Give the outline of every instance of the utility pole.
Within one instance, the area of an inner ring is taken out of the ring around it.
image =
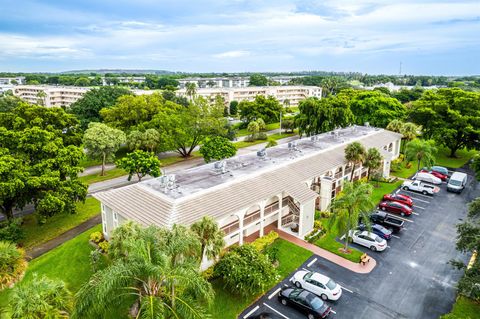
[[[280,132],[279,133],[281,137],[282,131],[282,110],[280,110]]]

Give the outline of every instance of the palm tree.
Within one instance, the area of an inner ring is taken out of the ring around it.
[[[225,245],[224,237],[225,235],[223,231],[219,227],[217,222],[211,217],[205,216],[199,221],[191,225],[191,229],[198,237],[200,241],[201,245],[201,252],[200,256],[202,260],[205,255],[209,259],[216,259]]]
[[[195,235],[185,227],[175,225],[171,230],[158,228],[153,226],[146,228],[133,227],[130,225],[128,231],[122,233],[124,243],[112,246],[122,249],[126,254],[113,260],[110,266],[94,274],[89,281],[78,292],[73,318],[102,318],[104,314],[121,305],[130,304],[130,316],[137,318],[203,318],[207,317],[206,308],[213,300],[213,291],[210,283],[203,278],[198,270],[199,243]],[[111,242],[117,241],[113,235]],[[128,233],[133,235],[128,239]]]
[[[399,132],[403,135],[402,139],[404,140],[404,147],[409,142],[416,138],[416,137],[420,135],[422,128],[423,127],[410,122],[406,122],[408,123],[404,123],[404,124],[401,131]]]
[[[186,93],[190,98],[190,100],[193,100],[195,96],[197,91],[196,88],[197,87],[195,83],[193,82],[187,82],[185,88],[186,86]]]
[[[23,249],[17,248],[15,244],[5,241],[0,241],[0,291],[12,285],[22,277],[27,267],[27,263],[25,259],[25,253]]]
[[[366,152],[364,147],[363,146],[363,145],[358,142],[354,142],[350,144],[345,148],[345,158],[348,162],[352,164],[352,170],[350,180],[353,181],[353,178],[356,164],[361,164],[364,160]]]
[[[349,240],[348,235],[350,231],[356,229],[360,218],[366,225],[368,230],[370,227],[368,213],[375,205],[371,198],[373,187],[367,183],[357,183],[346,181],[345,180],[342,193],[333,200],[330,207],[332,214],[329,221],[329,226],[332,227],[335,223],[338,227],[339,234],[346,234],[346,238],[344,246],[344,252],[348,252],[348,244]]]
[[[417,170],[421,169],[420,168],[420,164],[423,163],[423,165],[429,167],[433,165],[435,161],[434,155],[437,151],[437,149],[434,145],[435,142],[432,140],[427,140],[427,141],[419,139],[414,139],[406,144],[406,157],[408,161],[417,160]]]
[[[46,106],[46,100],[47,94],[43,91],[39,91],[36,96],[37,96],[37,103],[42,106]]]
[[[394,132],[401,133],[404,125],[403,121],[397,119],[393,119],[387,126],[386,129]]]
[[[368,168],[367,176],[367,180],[371,179],[370,178],[370,174],[371,170],[375,170],[381,167],[383,158],[378,149],[374,148],[369,148],[366,154],[365,159],[363,165],[364,166]]]
[[[69,314],[72,308],[72,298],[71,294],[66,287],[63,281],[49,279],[45,276],[39,277],[35,273],[33,278],[26,283],[22,283],[16,286],[12,291],[9,304],[12,319],[27,318],[69,318]]]

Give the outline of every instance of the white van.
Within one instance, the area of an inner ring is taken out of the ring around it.
[[[439,178],[429,173],[421,172],[419,172],[412,178],[419,181],[422,181],[428,183],[435,184],[437,185],[442,184],[442,180]]]
[[[465,187],[467,183],[467,174],[459,172],[454,172],[450,178],[447,185],[447,189],[448,191],[460,193]]]

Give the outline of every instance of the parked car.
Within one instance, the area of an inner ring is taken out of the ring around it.
[[[450,178],[450,179],[447,185],[447,190],[453,192],[458,192],[458,193],[462,192],[465,187],[467,183],[467,174],[459,172],[454,172]]]
[[[442,184],[442,180],[439,178],[429,173],[421,172],[416,173],[414,177],[412,178],[415,180],[421,181],[437,185]]]
[[[409,216],[412,214],[413,210],[412,208],[406,205],[402,204],[398,202],[390,201],[384,201],[379,204],[379,208],[384,211],[389,211],[387,212],[398,214],[402,216]]]
[[[382,251],[387,248],[387,244],[386,240],[382,238],[371,232],[366,231],[354,230],[349,231],[347,240],[350,240],[355,243],[366,247],[373,251]]]
[[[411,197],[406,195],[400,194],[386,194],[383,196],[383,200],[386,201],[392,201],[400,203],[406,205],[410,207],[413,206],[413,201]]]
[[[418,181],[404,181],[402,185],[402,189],[407,190],[413,191],[421,193],[425,195],[433,195],[439,192],[440,188],[436,186]]]
[[[428,173],[442,180],[443,181],[447,181],[448,179],[448,175],[443,174],[439,172],[431,170],[429,171],[425,169],[423,169],[418,172],[427,173]]]
[[[447,168],[440,166],[432,166],[430,170],[433,171],[438,172],[444,175],[449,176],[449,172]]]
[[[286,287],[281,290],[278,296],[279,301],[284,305],[288,305],[296,308],[307,315],[308,319],[326,318],[331,312],[331,308],[321,299],[314,294],[303,289],[296,288],[290,287]]]
[[[315,272],[305,271],[297,271],[293,277],[292,280],[296,287],[305,289],[311,292],[320,297],[324,300],[338,300],[342,294],[341,286],[336,283],[328,277]]]
[[[402,220],[382,211],[378,211],[374,213],[372,213],[369,217],[371,221],[372,222],[381,225],[395,232],[399,232],[402,229],[405,222]]]
[[[377,224],[372,224],[371,227],[371,231],[375,234],[384,239],[389,240],[392,238],[392,231],[386,228],[381,225]],[[367,229],[366,225],[361,223],[361,224],[358,225],[358,229],[362,231],[367,230]]]

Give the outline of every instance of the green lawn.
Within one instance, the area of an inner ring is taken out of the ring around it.
[[[68,288],[74,293],[89,279],[92,274],[90,262],[90,253],[93,248],[88,242],[89,236],[93,231],[101,231],[101,225],[98,225],[56,248],[40,257],[33,260],[29,263],[27,271],[23,281],[31,280],[33,273],[41,275],[45,275],[50,278],[54,278],[62,280],[66,283]],[[7,290],[0,292],[0,307],[8,305],[8,296],[11,290]]]
[[[480,310],[480,303],[474,301],[463,296],[459,296],[456,302],[453,306],[452,311],[447,315],[440,317],[446,319],[470,319],[479,318]]]
[[[417,169],[417,164],[415,163],[410,163],[412,164],[410,168],[408,168],[406,167],[407,163],[405,160],[404,162],[400,163],[400,169],[398,170],[391,170],[391,175],[394,176],[404,178],[409,178],[416,173]]]
[[[340,237],[344,234],[340,234],[336,225],[334,225],[330,230],[328,227],[328,219],[322,219],[321,221],[324,226],[328,230],[326,234],[315,242],[315,245],[356,263],[360,262],[360,257],[362,254],[362,252],[349,246],[350,253],[347,254],[340,251],[339,249],[344,245],[336,241],[336,237]]]
[[[21,242],[25,248],[29,248],[47,241],[56,237],[70,229],[78,225],[96,215],[100,213],[100,202],[94,198],[90,197],[86,199],[85,203],[77,203],[77,214],[59,214],[52,217],[43,225],[39,225],[37,220],[38,216],[35,214],[31,214],[24,217],[24,222],[22,226],[25,232],[26,238]]]
[[[280,123],[278,122],[279,123],[274,123],[266,124],[266,129],[263,131],[269,131],[277,129],[280,127]],[[245,128],[241,129],[238,129],[236,135],[236,137],[240,137],[249,135],[251,133]]]
[[[240,313],[260,296],[253,296],[249,298],[242,297],[224,289],[220,280],[216,280],[212,284],[215,291],[215,299],[211,309],[213,319],[232,319],[237,318],[238,314]],[[312,254],[311,252],[303,248],[282,239],[277,239],[272,245],[278,248],[279,270],[280,275],[284,278],[295,270],[309,258]]]
[[[389,183],[379,182],[377,187],[377,182],[372,181],[370,182],[374,187],[374,189],[372,195],[372,199],[375,204],[378,204],[381,200],[382,199],[384,194],[390,193],[400,186],[402,183],[402,181],[397,181],[393,183]]]
[[[192,152],[190,157],[188,158],[181,157],[180,155],[175,155],[160,159],[161,165],[162,167],[178,163],[184,161],[190,160],[191,159],[198,158],[202,157],[199,151],[195,151],[193,152]]]
[[[449,157],[450,153],[449,149],[445,147],[439,147],[436,156],[436,165],[443,166],[451,168],[458,168],[464,165],[476,154],[475,150],[468,151],[465,149],[456,151],[456,158]]]
[[[241,141],[233,143],[235,145],[237,149],[243,148],[259,144],[268,142],[268,140],[256,140],[252,142]],[[295,131],[294,133],[281,133],[283,134],[277,133],[268,136],[268,139],[271,139],[276,141],[284,138],[289,137],[296,135]]]
[[[89,185],[93,183],[95,183],[123,176],[126,176],[128,173],[124,170],[120,168],[112,168],[114,169],[107,170],[105,171],[105,175],[101,177],[100,173],[90,174],[92,175],[87,175],[79,177],[79,180]]]

